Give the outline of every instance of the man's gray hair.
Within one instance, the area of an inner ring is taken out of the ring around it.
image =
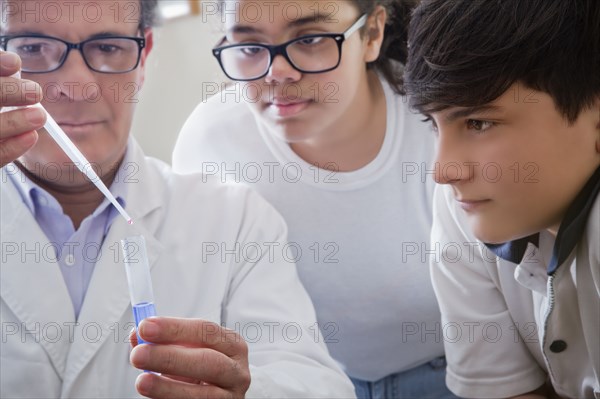
[[[140,12],[140,27],[143,31],[143,29],[154,27],[157,22],[157,10],[158,0],[139,0],[141,5]]]

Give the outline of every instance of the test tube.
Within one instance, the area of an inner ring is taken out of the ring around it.
[[[140,322],[147,317],[156,316],[150,271],[144,237],[140,235],[124,238],[121,242],[132,307],[136,326],[137,339],[139,344],[146,343],[141,338],[137,332]]]

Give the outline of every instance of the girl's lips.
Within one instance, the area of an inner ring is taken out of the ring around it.
[[[304,101],[284,103],[273,103],[269,104],[268,108],[273,110],[276,116],[283,117],[291,117],[297,115],[303,111],[311,104],[311,100],[304,100]]]

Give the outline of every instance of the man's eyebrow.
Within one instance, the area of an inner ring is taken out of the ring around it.
[[[88,37],[91,39],[96,38],[97,38],[120,36],[128,36],[126,37],[137,36],[135,35],[131,35],[125,34],[121,32],[111,31],[104,31],[102,32],[96,33]]]
[[[287,29],[291,28],[295,28],[307,25],[312,23],[316,23],[325,22],[330,20],[330,15],[317,13],[307,17],[302,18],[292,21],[287,25]],[[228,33],[244,34],[255,33],[263,33],[262,30],[256,28],[250,25],[243,25],[239,24],[241,25],[236,25],[229,29]]]
[[[44,31],[28,30],[20,31],[11,32],[8,36],[18,36],[39,35],[53,37],[55,37],[51,35],[47,35]],[[134,35],[128,35],[121,32],[111,31],[104,31],[92,35],[88,38],[101,38],[105,37],[124,36],[136,36]]]
[[[9,33],[7,32],[3,32],[2,35],[7,36],[17,36],[26,35],[24,36],[31,35],[44,35],[44,33],[40,31],[32,30],[18,30]]]
[[[476,113],[499,111],[504,110],[500,106],[488,104],[486,105],[478,106],[456,109],[458,110],[451,111],[446,115],[444,119],[448,122],[452,122],[460,118],[463,118]]]

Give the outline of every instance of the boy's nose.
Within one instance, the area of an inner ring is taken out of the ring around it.
[[[434,179],[437,184],[455,184],[472,179],[474,171],[474,165],[468,159],[464,157],[464,146],[459,143],[457,139],[449,136],[440,131],[437,146],[435,161],[435,168]]]

